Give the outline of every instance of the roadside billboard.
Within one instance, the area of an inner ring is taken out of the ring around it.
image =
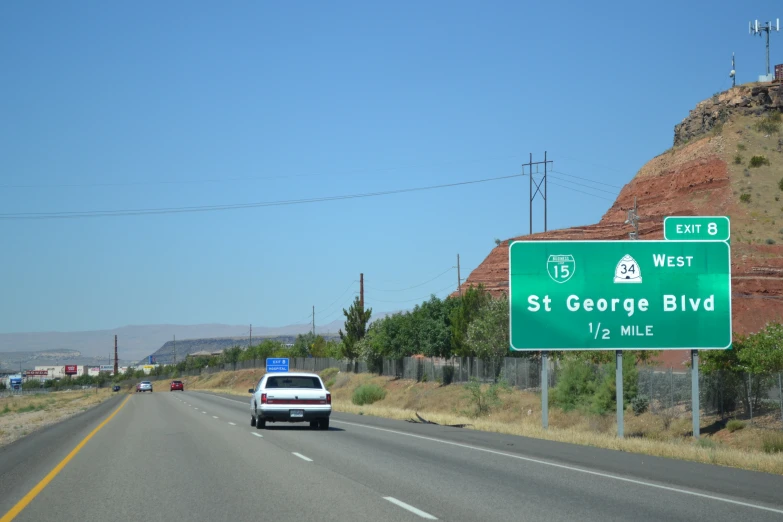
[[[98,376],[100,372],[100,368],[98,367],[89,367],[88,370],[88,375],[91,376]]]
[[[99,366],[100,372],[108,372],[113,373],[114,369],[113,365],[101,365]]]
[[[65,374],[68,375],[76,375],[77,373],[77,365],[65,365]]]
[[[25,376],[28,377],[39,376],[37,377],[44,376],[48,376],[49,373],[48,370],[26,370],[25,372]]]

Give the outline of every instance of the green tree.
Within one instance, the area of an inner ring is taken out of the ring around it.
[[[509,339],[509,302],[505,295],[501,299],[492,300],[483,306],[468,327],[467,343],[472,347],[472,351],[476,356],[485,361],[491,361],[496,370],[494,377],[496,381],[502,366],[503,358],[507,356],[510,350]]]
[[[315,342],[316,336],[312,332],[308,332],[305,334],[299,334],[296,338],[293,346],[290,351],[290,357],[308,357],[311,353],[311,347]]]
[[[234,346],[223,351],[222,358],[224,363],[231,365],[235,368],[238,361],[243,351],[239,346]]]
[[[462,297],[457,299],[458,305],[453,308],[450,313],[450,321],[452,352],[456,355],[462,357],[466,357],[475,355],[470,344],[467,339],[469,326],[475,317],[479,315],[481,309],[491,301],[491,296],[484,288],[481,284],[476,287],[471,286],[463,293]]]
[[[346,318],[344,325],[346,331],[339,330],[339,336],[342,341],[343,351],[343,356],[354,364],[357,359],[359,354],[357,344],[365,335],[367,330],[367,326],[371,317],[372,309],[364,309],[358,295],[347,311],[343,308],[343,313]]]
[[[592,400],[591,410],[595,413],[602,414],[615,408],[616,406],[616,363],[614,360],[607,366],[607,370],[599,382]],[[635,358],[624,356],[622,361],[623,379],[623,408],[627,407],[630,403],[638,394],[638,372]]]

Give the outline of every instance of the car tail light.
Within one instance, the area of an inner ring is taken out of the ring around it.
[[[261,402],[262,404],[266,404],[267,402],[267,395],[266,393],[262,393],[261,396]]]
[[[329,393],[327,393],[326,398],[326,403],[331,405],[331,394]]]

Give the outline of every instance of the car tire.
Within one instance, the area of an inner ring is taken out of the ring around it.
[[[256,428],[260,430],[265,428],[266,422],[263,418],[260,417],[256,419]]]
[[[318,423],[318,426],[320,430],[328,430],[329,428],[329,419],[327,418],[325,419],[320,419]]]
[[[255,427],[256,425],[256,419],[255,417],[251,415],[251,427]]]
[[[318,420],[314,420],[316,421],[310,421],[310,427],[311,429],[315,429],[319,428],[320,424]]]

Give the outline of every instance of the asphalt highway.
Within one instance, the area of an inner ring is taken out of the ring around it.
[[[123,395],[67,421],[35,433],[0,450],[0,521],[83,520],[199,521],[203,520],[392,521],[450,520],[457,521],[679,520],[688,521],[783,520],[783,477],[526,438],[353,415],[333,413],[330,431],[310,430],[306,424],[275,424],[261,431],[250,426],[249,399],[188,391]],[[92,437],[74,451],[90,433]]]

